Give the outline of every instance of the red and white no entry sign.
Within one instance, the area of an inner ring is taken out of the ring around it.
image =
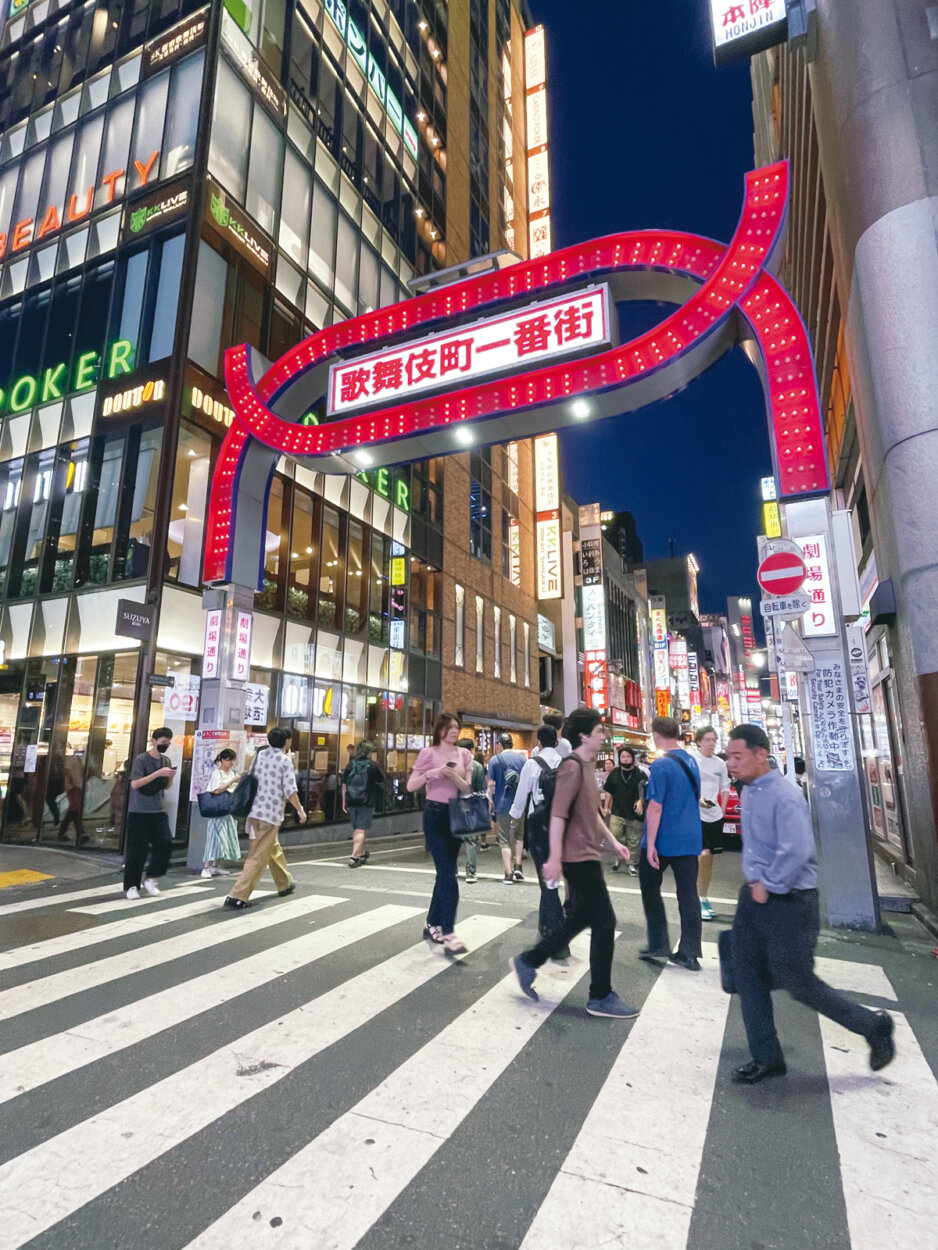
[[[785,552],[777,552],[768,556],[760,563],[757,573],[757,579],[762,590],[771,595],[780,596],[792,594],[800,588],[807,575],[807,570],[801,556]]]

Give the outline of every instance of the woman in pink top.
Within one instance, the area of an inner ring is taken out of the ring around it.
[[[456,865],[462,843],[450,833],[448,802],[453,798],[471,791],[472,758],[469,751],[456,745],[462,724],[457,716],[445,713],[438,718],[433,731],[433,745],[420,750],[407,783],[410,793],[426,788],[426,800],[423,819],[426,845],[436,865],[436,880],[423,936],[430,942],[444,946],[448,955],[464,954],[466,947],[453,932],[459,896]]]

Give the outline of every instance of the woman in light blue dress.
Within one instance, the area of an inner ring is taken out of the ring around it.
[[[217,860],[239,861],[241,857],[237,825],[234,816],[230,815],[209,818],[207,822],[206,840],[204,852],[204,865],[200,877],[207,878],[225,874],[217,866]],[[241,777],[235,769],[236,752],[225,747],[215,759],[215,767],[207,788],[210,793],[218,795],[233,788]]]

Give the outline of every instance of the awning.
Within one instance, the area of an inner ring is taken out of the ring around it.
[[[534,731],[539,728],[539,723],[524,722],[501,718],[465,710],[460,710],[459,715],[462,721],[485,727],[508,730],[514,730],[519,732]]]

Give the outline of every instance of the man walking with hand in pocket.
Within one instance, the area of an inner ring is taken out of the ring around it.
[[[293,765],[287,752],[290,741],[290,732],[275,727],[268,733],[268,747],[257,754],[253,768],[257,781],[257,790],[247,821],[247,829],[251,842],[249,854],[242,871],[224,902],[224,908],[241,912],[252,905],[249,900],[265,868],[269,866],[278,893],[282,898],[295,891],[295,883],[287,868],[285,857],[278,837],[286,802],[293,806],[302,825],[308,817],[299,800]]]
[[[697,890],[698,859],[702,848],[701,822],[699,813],[700,779],[696,762],[683,746],[677,721],[669,717],[656,717],[651,724],[655,747],[665,754],[652,762],[646,794],[646,820],[639,866],[639,880],[648,933],[648,945],[639,952],[639,957],[651,963],[665,960],[691,971],[700,971],[701,937],[701,915]],[[673,871],[681,922],[681,936],[677,952],[671,953],[667,921],[661,891],[664,870],[669,867]]]

